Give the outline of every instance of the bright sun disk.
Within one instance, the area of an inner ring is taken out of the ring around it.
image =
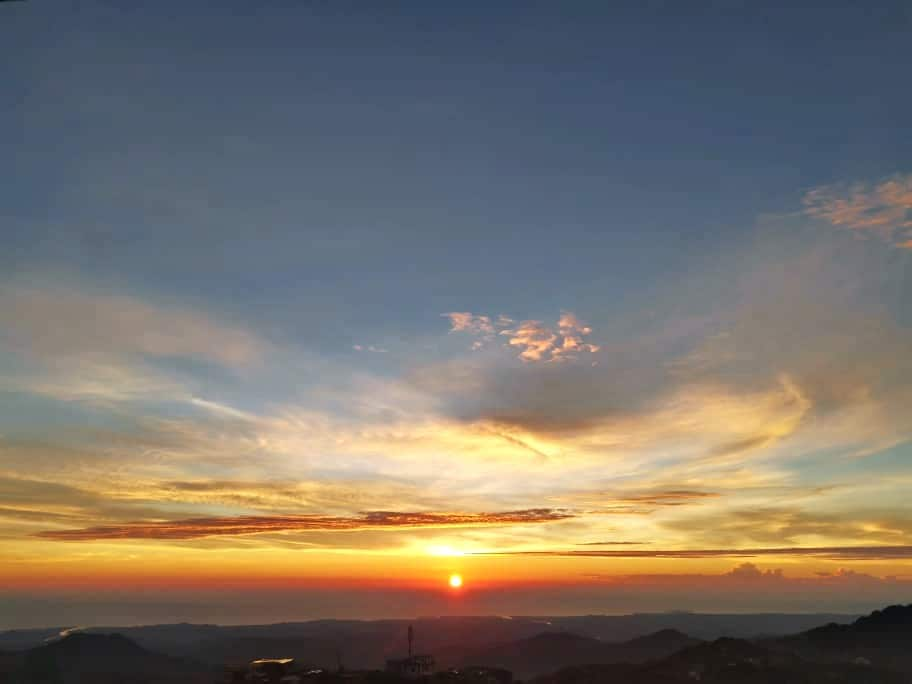
[[[451,574],[449,578],[449,583],[450,587],[454,588],[458,588],[462,586],[463,582],[462,576],[459,574]]]

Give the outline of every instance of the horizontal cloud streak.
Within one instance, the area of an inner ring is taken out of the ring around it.
[[[171,539],[176,540],[225,535],[244,535],[277,532],[302,531],[339,531],[377,529],[470,527],[544,523],[568,519],[575,516],[570,512],[552,509],[526,509],[513,511],[472,513],[439,513],[371,511],[355,517],[310,515],[286,516],[247,516],[198,518],[144,523],[140,522],[69,530],[39,532],[35,536],[61,541],[94,541],[108,539]]]
[[[800,547],[729,549],[683,549],[661,550],[657,549],[603,550],[544,550],[493,552],[477,553],[472,555],[513,555],[536,556],[613,558],[663,558],[670,559],[733,558],[764,556],[814,557],[831,560],[883,560],[912,559],[912,545],[904,546],[848,546]]]

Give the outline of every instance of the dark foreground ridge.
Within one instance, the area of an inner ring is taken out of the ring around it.
[[[517,680],[542,684],[595,684],[602,681],[635,684],[670,684],[699,681],[714,684],[800,684],[907,684],[912,681],[912,606],[890,606],[848,623],[831,623],[783,636],[770,636],[768,618],[759,621],[754,638],[698,638],[670,627],[618,641],[601,638],[595,628],[605,628],[600,616],[560,619],[448,618],[415,620],[416,656],[409,653],[402,621],[322,621],[246,627],[221,627],[210,625],[169,625],[125,628],[122,634],[97,631],[53,633],[49,630],[0,633],[0,684],[157,684],[239,682],[281,682],[285,684],[395,684],[420,681],[429,684],[509,684]],[[40,634],[48,642],[28,648],[9,648]],[[623,616],[651,626],[656,616]],[[588,634],[564,630],[568,622],[587,629]],[[689,615],[692,625],[705,624],[707,616]]]

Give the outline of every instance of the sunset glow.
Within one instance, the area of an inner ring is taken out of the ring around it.
[[[0,193],[0,629],[114,623],[291,621],[310,618],[579,614],[664,611],[870,610],[912,593],[912,152],[907,33],[895,15],[848,6],[842,14],[795,9],[696,10],[671,3],[591,3],[570,12],[557,3],[510,4],[410,3],[405,10],[368,3],[267,3],[258,15],[205,2],[165,10],[157,4],[1,2],[0,43],[5,49],[0,133],[7,169]]]

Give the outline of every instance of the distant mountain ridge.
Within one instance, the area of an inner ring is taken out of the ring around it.
[[[682,684],[696,682],[704,684],[854,684],[909,684],[909,674],[860,663],[834,663],[806,661],[791,653],[777,651],[743,639],[721,638],[711,642],[707,642],[686,648],[666,658],[638,665],[624,664],[596,664],[572,666],[532,680],[532,684],[603,684],[607,682],[630,684]]]
[[[895,670],[912,673],[912,604],[890,606],[859,618],[849,624],[830,623],[798,634],[768,641],[770,647],[796,653],[808,659],[836,663],[865,662]]]
[[[583,663],[638,663],[667,656],[681,649],[701,642],[675,630],[668,629],[625,642],[608,642],[568,632],[546,632],[513,642],[497,644],[462,654],[460,665],[487,665],[512,671],[517,678],[524,679],[536,676],[568,666]]]
[[[112,683],[157,684],[167,682],[203,682],[211,680],[211,674],[207,668],[188,661],[148,651],[121,634],[96,634],[74,633],[60,639],[29,650],[6,662],[9,681],[26,683],[39,682],[50,684]]]
[[[848,625],[833,623],[807,631],[804,635],[807,639],[818,641],[830,639],[838,640],[840,636],[848,637],[855,640],[869,640],[874,639],[881,641],[886,638],[895,637],[905,638],[912,634],[912,604],[907,605],[893,605],[880,610],[876,610],[867,616],[863,616]]]
[[[785,618],[781,615],[762,615],[752,629],[742,616],[683,614],[541,618],[450,617],[412,620],[328,621],[235,627],[183,624],[123,628],[123,634],[100,628],[85,630],[41,630],[0,634],[0,682],[12,684],[116,684],[212,684],[224,665],[243,665],[254,658],[293,657],[301,665],[334,671],[340,662],[349,670],[381,670],[386,658],[403,656],[407,649],[406,626],[415,625],[416,650],[435,655],[439,669],[484,666],[508,669],[519,679],[544,684],[593,684],[610,681],[628,684],[674,684],[697,680],[709,684],[793,684],[910,684],[912,676],[912,606],[890,606],[839,625],[831,621],[784,636],[745,639],[729,637],[701,639],[675,627],[664,627],[623,640],[600,637],[666,620],[703,628],[732,623],[746,633],[761,634]],[[11,648],[7,645],[40,638],[40,643],[29,649]],[[807,615],[795,622],[807,625]]]
[[[612,642],[620,642],[672,628],[698,639],[710,640],[725,636],[748,638],[794,634],[829,623],[848,623],[858,618],[858,614],[790,614],[786,613],[726,614],[667,612],[663,613],[636,613],[623,615],[422,617],[413,619],[361,620],[316,620],[258,625],[224,625],[181,623],[125,627],[107,626],[88,627],[81,631],[96,633],[121,633],[147,648],[173,654],[183,654],[185,644],[240,638],[295,638],[332,635],[344,643],[352,640],[383,641],[392,649],[410,624],[414,625],[418,638],[427,649],[435,650],[453,643],[481,645],[522,639],[546,631],[564,631]],[[73,625],[59,627],[0,631],[0,650],[14,651],[39,646]]]

